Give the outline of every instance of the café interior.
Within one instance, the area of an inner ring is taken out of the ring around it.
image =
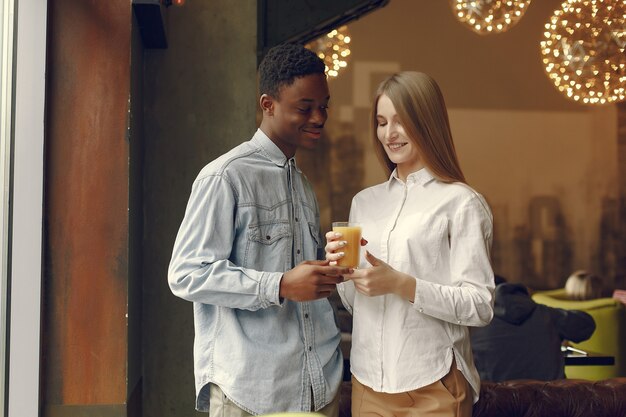
[[[173,296],[167,284],[167,267],[193,179],[206,163],[251,137],[259,123],[256,68],[268,48],[283,42],[303,43],[326,61],[331,101],[322,143],[315,151],[299,150],[297,162],[314,187],[319,201],[321,230],[329,230],[333,219],[347,219],[352,197],[363,188],[388,180],[373,151],[370,124],[371,101],[378,83],[392,73],[408,70],[424,72],[436,79],[444,94],[457,153],[468,183],[485,197],[493,213],[492,265],[495,273],[528,287],[535,301],[556,308],[586,310],[597,322],[593,336],[567,352],[565,381],[483,384],[484,398],[474,407],[474,416],[517,415],[626,415],[626,305],[615,295],[626,288],[626,4],[623,0],[330,0],[318,1],[146,0],[95,2],[55,0],[45,6],[45,87],[41,269],[37,359],[35,408],[40,416],[130,416],[170,417],[194,415],[193,346],[194,330],[191,304]],[[603,278],[603,295],[592,300],[572,301],[564,293],[565,280],[574,271],[583,269]],[[337,296],[333,297],[345,357],[349,357],[351,318]],[[349,377],[342,388],[349,403]],[[341,417],[350,415],[349,405],[341,408]]]

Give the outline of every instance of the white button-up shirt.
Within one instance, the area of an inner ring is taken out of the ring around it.
[[[472,359],[468,326],[484,326],[492,320],[494,282],[489,253],[492,240],[492,215],[483,197],[467,185],[459,183],[444,183],[435,179],[427,169],[422,169],[408,176],[406,183],[399,180],[395,171],[387,182],[363,190],[353,198],[349,221],[361,223],[364,238],[369,240],[366,249],[395,269],[416,278],[416,288],[414,304],[393,294],[369,297],[356,291],[352,282],[348,281],[337,286],[345,307],[353,313],[352,347],[350,357],[352,374],[362,383],[379,392],[395,393],[411,391],[439,380],[449,371],[453,358],[474,391],[474,402],[478,399],[480,380]],[[360,268],[369,267],[362,250]]]

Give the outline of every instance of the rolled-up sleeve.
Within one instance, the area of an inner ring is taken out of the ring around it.
[[[467,326],[485,326],[493,319],[493,306],[494,276],[490,261],[490,251],[492,240],[492,217],[488,206],[476,195],[472,195],[457,210],[451,222],[449,231],[450,251],[450,285],[444,285],[423,280],[417,278],[414,307],[426,314],[451,323]]]
[[[170,288],[174,295],[189,301],[240,309],[255,310],[279,303],[279,289],[282,273],[258,271],[238,266],[229,261],[235,238],[235,220],[236,194],[227,178],[217,174],[199,178],[194,182],[184,217],[176,238],[168,271],[168,280]]]

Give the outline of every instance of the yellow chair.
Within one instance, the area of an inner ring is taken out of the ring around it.
[[[563,288],[554,290],[537,292],[532,295],[533,300],[538,303],[553,307],[569,310],[579,310],[587,312],[595,319],[596,329],[590,339],[577,344],[572,343],[572,346],[583,350],[607,354],[615,356],[615,364],[611,366],[566,366],[565,371],[567,377],[572,378],[594,380],[601,380],[615,377],[626,376],[626,310],[623,304],[613,298],[603,298],[581,301],[571,300],[566,297],[565,290]]]

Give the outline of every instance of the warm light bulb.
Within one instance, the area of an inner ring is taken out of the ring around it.
[[[347,26],[342,26],[317,39],[312,41],[305,46],[316,53],[324,61],[326,74],[330,77],[337,77],[340,70],[347,67],[347,58],[350,54],[349,43],[352,41],[349,35]]]

